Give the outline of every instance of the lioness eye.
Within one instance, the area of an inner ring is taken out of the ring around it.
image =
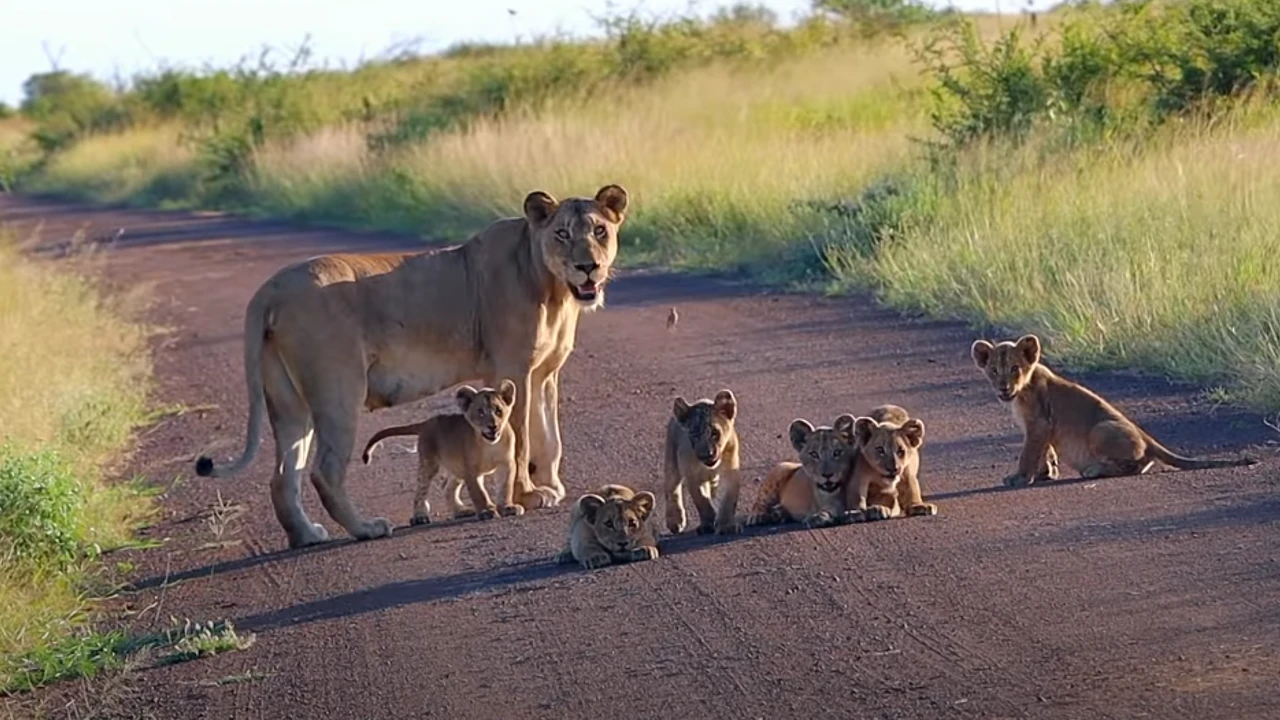
[[[561,228],[555,232],[557,238],[563,241],[566,241],[570,239],[570,234],[567,229]]]
[[[596,238],[603,238],[607,235],[607,231],[604,225],[596,225],[594,228],[593,233]]]

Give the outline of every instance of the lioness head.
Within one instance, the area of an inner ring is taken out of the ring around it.
[[[845,413],[838,417],[831,427],[815,427],[805,419],[797,419],[790,425],[790,442],[799,455],[800,462],[806,472],[823,492],[834,492],[847,479],[856,456],[856,441],[854,435],[855,417]]]
[[[910,419],[900,425],[890,422],[880,423],[870,417],[858,417],[854,425],[854,435],[863,458],[882,476],[896,482],[913,455],[917,453],[923,442],[924,428],[922,421],[915,419]]]
[[[512,407],[515,401],[516,385],[509,379],[503,379],[497,389],[489,388],[476,389],[469,386],[464,386],[458,389],[455,396],[456,402],[467,421],[485,441],[491,444],[498,442],[507,426]]]
[[[1032,370],[1041,359],[1041,343],[1035,335],[1027,334],[1015,341],[1003,341],[993,344],[985,340],[974,341],[971,350],[971,355],[978,368],[984,371],[1001,401],[1010,402],[1026,387],[1032,376]]]
[[[575,299],[586,309],[595,309],[603,305],[603,292],[617,252],[617,232],[624,220],[628,202],[628,193],[621,186],[611,184],[601,188],[593,199],[571,198],[561,202],[543,191],[529,193],[524,202],[524,212],[532,234],[533,242],[538,246],[547,269],[556,279],[566,284]]]
[[[736,414],[736,399],[730,390],[725,389],[718,392],[713,400],[700,400],[691,405],[681,397],[674,399],[673,416],[686,430],[697,458],[707,467],[714,468],[718,466],[723,451],[733,432],[733,425]]]
[[[600,545],[612,552],[625,552],[639,548],[639,542],[645,537],[644,524],[648,519],[655,505],[656,499],[652,492],[642,491],[627,499],[615,496],[607,499],[591,492],[581,497],[578,502],[581,513]]]

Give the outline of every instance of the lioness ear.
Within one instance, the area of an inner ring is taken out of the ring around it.
[[[526,219],[535,227],[540,227],[553,217],[558,207],[558,202],[548,193],[541,191],[533,191],[526,197],[523,207]]]
[[[456,391],[455,398],[458,407],[463,411],[467,411],[473,401],[478,394],[478,390],[468,385],[460,388]]]
[[[642,521],[647,519],[651,513],[656,503],[656,496],[651,492],[645,491],[636,494],[630,502],[631,506],[640,514]]]
[[[608,210],[614,217],[609,219],[616,224],[621,224],[625,218],[625,213],[628,206],[628,192],[620,186],[615,184],[611,184],[600,188],[595,197],[595,201],[600,208]]]
[[[498,395],[504,404],[511,405],[514,403],[516,396],[516,387],[514,382],[508,378],[504,378],[499,386]]]
[[[789,436],[792,447],[798,452],[802,451],[808,438],[814,431],[814,426],[806,420],[802,419],[796,419],[791,424],[789,428]]]
[[[1028,333],[1017,340],[1015,347],[1029,365],[1033,365],[1039,362],[1041,355],[1041,343],[1037,336]]]
[[[714,407],[717,413],[726,419],[732,421],[736,414],[736,398],[730,390],[725,389],[718,392],[714,399]]]
[[[923,421],[916,419],[910,419],[900,427],[900,431],[909,444],[914,448],[918,448],[923,444],[924,428]]]
[[[994,351],[994,346],[989,342],[985,340],[976,340],[971,347],[971,355],[977,367],[985,370],[990,361],[992,355]]]
[[[674,402],[673,407],[673,415],[678,421],[683,423],[688,416],[691,409],[691,407],[683,397],[677,397]]]
[[[859,417],[855,420],[854,427],[854,435],[856,440],[859,445],[866,445],[869,441],[873,432],[878,425],[874,419],[869,417]]]
[[[594,524],[598,513],[601,507],[605,504],[605,500],[598,495],[592,494],[585,494],[578,501],[578,506],[587,522]]]
[[[843,414],[836,418],[833,424],[833,428],[841,438],[850,443],[856,442],[854,434],[854,427],[856,420],[854,416],[850,414]]]

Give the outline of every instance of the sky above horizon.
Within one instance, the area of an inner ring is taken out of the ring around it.
[[[593,17],[636,10],[645,16],[680,15],[691,10],[702,15],[733,3],[719,0],[625,0],[465,0],[456,4],[442,0],[329,0],[323,3],[293,0],[0,0],[0,101],[16,106],[22,99],[21,85],[30,75],[56,68],[89,73],[101,79],[123,78],[164,65],[190,67],[227,66],[268,46],[287,53],[307,39],[313,62],[351,65],[378,55],[396,44],[412,43],[422,52],[436,51],[461,41],[506,42],[559,32],[585,37],[597,33]],[[1026,0],[939,0],[934,6],[952,5],[958,9],[1015,12],[1027,6]],[[811,0],[755,0],[788,20],[810,8]],[[1043,8],[1051,2],[1033,0],[1032,5]]]

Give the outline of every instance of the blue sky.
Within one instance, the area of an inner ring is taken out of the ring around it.
[[[349,63],[375,56],[394,43],[417,40],[422,51],[436,50],[462,40],[504,41],[561,30],[577,35],[594,34],[592,15],[635,9],[648,14],[681,13],[691,7],[701,14],[730,3],[717,0],[614,0],[310,0],[0,0],[0,101],[15,104],[21,100],[21,84],[30,74],[49,70],[53,61],[62,69],[86,71],[100,78],[127,77],[163,63],[186,66],[226,65],[267,45],[277,48],[297,47],[309,32],[314,58]],[[1027,0],[953,0],[956,8],[1014,11],[1024,6]],[[809,0],[762,0],[786,19],[810,7]],[[1041,8],[1049,2],[1033,0]]]

